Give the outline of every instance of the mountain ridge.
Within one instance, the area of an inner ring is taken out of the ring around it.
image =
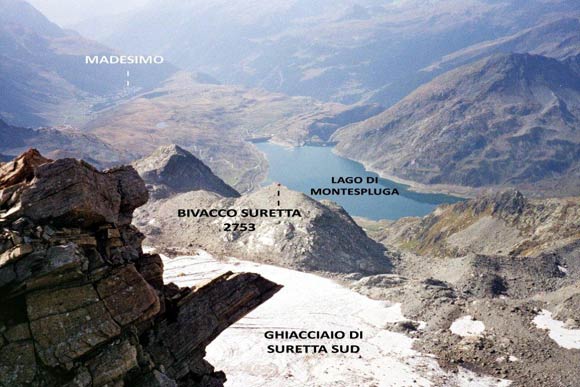
[[[133,157],[130,153],[124,152],[92,135],[70,128],[39,128],[35,129],[10,126],[0,118],[0,151],[10,160],[30,148],[38,148],[41,152],[54,159],[72,157],[84,159],[102,168],[118,165]]]
[[[547,22],[504,37],[470,46],[448,55],[423,70],[427,72],[455,68],[467,63],[476,61],[490,55],[500,53],[526,53],[540,55],[562,60],[580,54],[580,19],[576,17],[567,17]]]
[[[393,107],[365,121],[342,128],[333,135],[332,140],[338,142],[336,149],[339,154],[363,162],[375,171],[424,184],[444,184],[478,188],[500,186],[519,186],[529,192],[535,187],[543,195],[564,195],[578,192],[578,165],[580,161],[580,135],[577,129],[580,115],[580,78],[577,71],[569,64],[541,56],[525,54],[498,54],[448,72],[419,88]]]

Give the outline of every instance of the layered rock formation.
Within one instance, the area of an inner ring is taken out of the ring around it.
[[[220,332],[273,295],[280,287],[254,273],[227,273],[204,285],[191,289],[163,283],[163,265],[159,255],[144,254],[141,247],[143,236],[131,223],[133,211],[148,200],[145,185],[133,168],[126,166],[101,173],[84,162],[73,159],[48,160],[32,149],[13,161],[0,165],[0,330],[0,386],[221,386],[226,377],[204,360],[205,348]]]
[[[202,190],[216,193],[224,197],[240,197],[239,193],[214,174],[211,169],[189,152],[176,145],[168,145],[159,148],[149,156],[133,163],[134,167],[147,184],[147,188],[153,199],[165,198],[177,193]]]

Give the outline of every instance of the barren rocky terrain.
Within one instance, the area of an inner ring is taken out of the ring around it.
[[[400,303],[404,318],[386,324],[385,329],[407,335],[415,339],[414,348],[424,353],[433,353],[442,367],[451,372],[461,372],[464,368],[500,379],[511,380],[515,386],[546,386],[573,385],[579,376],[576,365],[580,358],[580,285],[580,234],[580,206],[577,198],[553,199],[529,199],[517,191],[507,191],[439,207],[425,218],[404,218],[394,222],[356,219],[364,232],[351,224],[352,220],[338,207],[328,202],[319,203],[283,187],[271,186],[237,199],[230,199],[199,190],[154,201],[137,211],[136,223],[147,235],[147,243],[173,255],[194,254],[201,249],[212,253],[222,261],[232,257],[312,272],[328,277],[372,299]],[[175,218],[179,208],[265,208],[279,200],[286,207],[303,209],[307,217],[293,220],[260,219],[254,232],[223,233],[223,224],[232,219],[212,218]],[[188,267],[175,268],[182,273],[194,272],[200,276],[204,262],[191,259]],[[382,251],[369,242],[365,233],[384,245]],[[255,377],[243,372],[240,376],[254,382]],[[371,246],[372,250],[361,250],[362,246]],[[188,275],[176,274],[185,279]]]
[[[367,273],[383,273],[390,270],[389,254],[380,244],[370,239],[341,206],[327,201],[319,202],[303,194],[275,184],[239,197],[208,169],[203,169],[204,173],[196,175],[187,192],[173,192],[167,182],[177,181],[181,171],[207,168],[191,154],[174,146],[161,148],[148,157],[136,163],[137,169],[149,187],[154,186],[153,192],[164,192],[165,195],[154,195],[150,202],[136,211],[134,223],[146,233],[146,243],[161,250],[173,253],[193,254],[200,248],[221,257],[230,256],[302,270],[336,273],[362,272]],[[226,213],[221,215],[180,217],[178,210],[236,211],[232,214]],[[144,170],[143,165],[149,165],[148,171],[155,165],[158,173],[150,174]],[[230,229],[235,224],[244,224],[247,230]],[[172,160],[172,168],[165,168],[166,160]],[[252,210],[252,216],[244,216],[243,211]],[[265,216],[258,216],[261,212],[266,212]]]
[[[233,386],[462,386],[580,387],[580,3],[576,0],[323,0],[167,1],[153,0],[122,15],[103,14],[78,26],[125,52],[161,53],[168,61],[160,66],[86,66],[84,56],[122,53],[52,23],[24,0],[0,0],[0,379],[0,387],[123,387],[208,387]],[[353,217],[336,203],[317,200],[276,183],[263,187],[269,162],[253,143],[267,140],[283,146],[335,145],[335,151],[386,178],[430,192],[456,193],[471,199],[440,206],[427,216],[377,221]],[[266,354],[264,329],[364,329],[360,354]]]
[[[395,222],[373,222],[362,219],[356,219],[371,236],[399,254],[393,254],[393,274],[367,277],[349,283],[354,289],[373,298],[402,302],[403,313],[409,318],[426,322],[426,329],[418,330],[416,324],[395,324],[390,328],[408,333],[417,338],[415,348],[435,353],[443,364],[452,369],[458,365],[511,380],[518,386],[575,386],[580,375],[576,365],[580,359],[580,340],[580,312],[578,303],[580,287],[579,203],[577,198],[561,199],[529,200],[516,190],[437,208],[435,212],[423,218],[404,218]],[[546,327],[538,323],[546,313],[551,313]],[[455,327],[461,322],[468,328],[466,333]],[[569,335],[569,345],[561,338]],[[468,331],[476,325],[477,332]]]

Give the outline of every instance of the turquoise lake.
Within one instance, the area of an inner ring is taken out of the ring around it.
[[[255,144],[267,157],[269,164],[269,175],[262,185],[269,185],[273,183],[280,183],[294,190],[302,192],[316,199],[328,199],[336,202],[348,211],[351,216],[359,216],[375,220],[384,219],[394,220],[409,216],[424,216],[433,210],[437,205],[445,203],[454,203],[462,199],[442,194],[428,194],[409,191],[409,187],[386,179],[379,178],[379,184],[332,184],[331,177],[364,177],[366,182],[366,176],[379,177],[375,173],[366,171],[362,164],[339,156],[333,153],[331,147],[313,146],[307,146],[296,148],[290,148],[264,142]],[[400,195],[380,196],[311,196],[311,188],[344,188],[397,188]]]

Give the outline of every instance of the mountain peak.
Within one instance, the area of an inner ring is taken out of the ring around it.
[[[176,156],[187,157],[185,158],[191,157],[196,158],[192,154],[179,146],[175,144],[171,144],[167,145],[164,145],[157,148],[148,158],[154,158],[158,160],[169,158]]]
[[[182,253],[193,254],[198,248],[219,256],[230,256],[300,270],[347,274],[353,273],[382,274],[392,271],[391,256],[383,246],[369,238],[361,227],[357,225],[344,209],[329,201],[317,201],[304,194],[274,184],[235,199],[224,198],[202,191],[181,193],[164,200],[151,201],[136,214],[135,223],[148,237],[147,243],[163,249],[179,246]],[[176,220],[175,215],[179,209],[194,207],[200,209],[227,209],[236,214],[218,218],[199,216]],[[226,224],[248,221],[252,224],[253,232],[225,232]],[[255,214],[248,217],[240,215],[245,210]],[[287,212],[299,211],[297,215],[282,215]],[[265,211],[266,215],[257,216],[256,211]]]
[[[175,144],[171,144],[160,147],[149,156],[135,162],[134,166],[148,185],[153,197],[158,199],[167,197],[177,193],[202,190],[213,192],[225,197],[238,197],[239,193],[214,174],[205,164],[188,151]]]

